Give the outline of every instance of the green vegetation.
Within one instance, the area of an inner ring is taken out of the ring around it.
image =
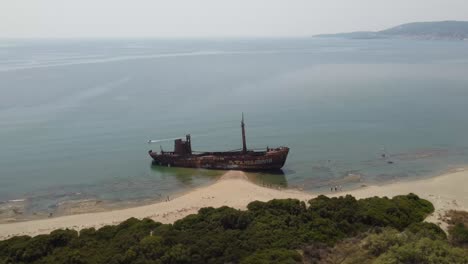
[[[464,249],[451,246],[445,238],[445,234],[437,225],[425,223],[423,224],[417,224],[417,228],[407,228],[405,231],[401,232],[393,228],[381,228],[359,238],[347,239],[338,243],[332,248],[322,252],[320,256],[320,261],[316,261],[315,263],[374,264],[420,263],[437,264],[468,263],[468,254]],[[310,247],[306,253],[306,257],[317,255]],[[312,259],[311,263],[314,263]]]
[[[335,198],[320,196],[306,203],[291,199],[249,203],[247,211],[236,210],[228,207],[199,209],[198,214],[190,215],[170,225],[158,223],[148,219],[139,220],[132,218],[116,226],[106,226],[98,230],[92,229],[85,229],[78,232],[71,230],[57,230],[48,235],[40,235],[35,237],[21,236],[0,242],[0,263],[150,263],[300,263],[305,260],[314,263],[373,263],[423,263],[427,259],[441,262],[426,262],[430,263],[464,263],[468,261],[466,252],[449,244],[444,233],[434,224],[421,223],[425,217],[434,210],[432,204],[414,194],[391,198],[373,198],[358,200],[350,196]]]
[[[460,246],[468,247],[468,212],[451,210],[447,213],[447,217],[449,217],[449,225],[450,223],[449,230],[450,239],[453,244]]]

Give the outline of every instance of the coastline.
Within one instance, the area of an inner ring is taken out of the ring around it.
[[[188,215],[197,213],[200,208],[228,206],[238,209],[245,210],[248,203],[256,200],[263,201],[291,198],[306,201],[317,196],[319,194],[287,189],[280,190],[263,187],[248,181],[247,176],[242,171],[228,171],[217,181],[210,185],[201,187],[180,195],[170,200],[136,207],[100,212],[87,213],[55,217],[37,220],[0,224],[0,239],[6,239],[12,236],[21,235],[28,235],[32,236],[40,234],[48,233],[54,230],[63,228],[80,229],[93,227],[98,228],[106,225],[117,224],[131,217],[140,218],[149,218],[164,223],[171,223]],[[359,199],[376,196],[385,196],[390,197],[407,194],[411,192],[433,203],[436,211],[425,220],[436,223],[445,228],[447,227],[443,220],[446,210],[468,210],[468,191],[465,190],[468,177],[468,171],[464,169],[430,178],[409,181],[390,183],[381,186],[373,185],[345,191],[325,193],[328,197],[335,197],[350,194]]]

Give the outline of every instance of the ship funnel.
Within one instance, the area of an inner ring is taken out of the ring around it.
[[[242,148],[243,153],[246,153],[247,151],[246,141],[245,134],[245,128],[244,119],[244,115],[242,112],[242,119],[241,124],[242,132],[242,136],[243,150]]]

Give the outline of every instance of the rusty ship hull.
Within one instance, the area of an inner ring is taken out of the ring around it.
[[[190,135],[187,135],[185,140],[179,138],[174,141],[174,151],[170,152],[161,150],[160,153],[149,150],[148,152],[153,160],[153,164],[162,166],[173,167],[199,168],[228,170],[232,169],[239,170],[279,170],[284,166],[290,149],[286,147],[267,148],[263,150],[249,150],[246,145],[245,128],[244,120],[242,115],[241,129],[242,127],[242,149],[237,151],[215,152],[200,152],[192,151],[191,140]]]
[[[172,167],[202,168],[209,169],[213,169],[228,170],[232,169],[239,170],[279,170],[284,166],[290,149],[286,147],[279,147],[281,148],[270,149],[263,151],[249,151],[245,153],[241,151],[235,152],[208,152],[190,155],[187,156],[175,154],[174,152],[166,152],[159,154],[151,151],[149,154],[153,159],[153,163],[156,165]]]

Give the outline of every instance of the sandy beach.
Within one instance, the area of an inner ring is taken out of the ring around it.
[[[131,217],[142,218],[149,218],[164,223],[171,223],[190,214],[196,213],[202,207],[216,207],[227,206],[239,209],[246,209],[247,204],[255,200],[264,201],[275,199],[293,198],[306,201],[317,196],[317,194],[288,189],[282,190],[267,188],[251,183],[243,172],[237,171],[230,171],[225,174],[214,184],[193,190],[186,194],[168,201],[148,205],[125,209],[102,212],[72,215],[22,222],[0,224],[0,239],[5,239],[17,235],[35,235],[48,233],[56,229],[64,228],[79,229],[93,227],[98,228],[105,225],[117,224]],[[337,192],[330,192],[327,196],[339,196],[350,194],[358,198],[363,198],[377,196],[384,196],[391,197],[412,192],[432,202],[437,210],[426,220],[446,226],[442,219],[445,211],[453,209],[458,210],[468,210],[468,185],[466,181],[468,177],[468,170],[460,170],[429,179],[393,183],[380,186],[368,186],[353,190]]]

